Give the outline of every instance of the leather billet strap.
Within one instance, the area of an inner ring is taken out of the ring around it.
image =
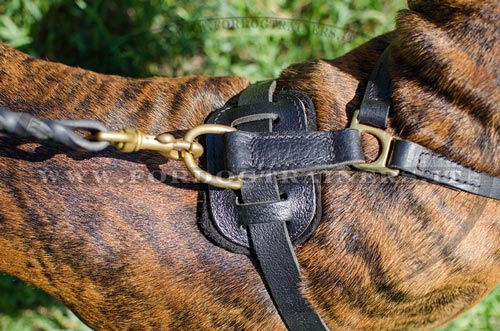
[[[263,279],[270,293],[272,299],[283,321],[290,331],[324,331],[328,329],[320,317],[310,306],[300,292],[300,274],[299,267],[289,235],[287,223],[293,220],[293,215],[285,211],[280,211],[275,208],[281,201],[279,189],[275,180],[267,178],[261,178],[244,184],[241,191],[242,202],[240,214],[240,223],[246,227],[250,238],[252,250],[258,262]],[[269,194],[263,194],[262,187],[267,187],[264,191]]]
[[[408,141],[395,138],[392,143],[390,154],[387,164],[387,168],[400,170],[400,175],[422,179],[454,189],[495,199],[500,199],[500,179],[464,166],[418,144]],[[358,118],[360,123],[367,124],[377,128],[386,129],[391,103],[390,94],[391,80],[389,72],[389,59],[391,51],[391,45],[382,54],[369,80],[361,106]]]
[[[299,268],[287,227],[287,222],[293,222],[295,216],[289,211],[282,211],[279,207],[286,207],[279,191],[277,178],[274,176],[269,178],[264,177],[256,180],[244,180],[241,192],[241,201],[238,205],[238,218],[239,224],[246,227],[250,239],[251,247],[260,267],[261,273],[269,290],[274,303],[284,322],[290,331],[313,330],[328,330],[320,317],[309,305],[300,293],[300,275]],[[249,161],[251,163],[244,170],[252,172],[263,169],[263,164],[269,164],[266,159],[260,164],[252,162],[258,159],[256,155],[272,149],[272,154],[286,155],[290,154],[290,149],[285,146],[281,145],[282,148],[269,148],[272,137],[265,146],[260,147],[249,141],[235,141],[231,144],[226,143],[226,162],[230,163],[227,158],[232,155],[235,162],[244,164]],[[266,93],[266,85],[263,84],[253,89],[247,89],[239,100],[238,106],[261,104],[259,102],[272,102],[272,92]],[[245,148],[248,144],[252,146],[251,160],[248,160]],[[300,158],[292,158],[286,164],[301,163]],[[267,123],[263,122],[260,129],[265,132],[268,128]],[[252,129],[259,131],[258,123],[253,123]],[[274,90],[274,83],[270,83],[268,91]],[[245,158],[243,162],[238,162],[239,158]],[[268,132],[266,138],[273,134]],[[240,171],[235,173],[241,175]]]
[[[495,199],[500,199],[500,178],[491,176],[487,174],[470,169],[452,161],[447,158],[420,145],[404,140],[396,140],[394,143],[393,153],[389,165],[392,168],[401,170],[403,175],[411,177],[413,176],[433,182],[444,186]]]

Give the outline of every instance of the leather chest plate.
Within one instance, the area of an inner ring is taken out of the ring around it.
[[[229,106],[215,111],[207,118],[207,123],[229,125],[245,131],[262,132],[312,131],[316,129],[316,119],[313,104],[307,96],[294,91],[283,91],[274,95],[273,102],[260,102],[236,106]],[[205,235],[222,247],[236,253],[249,254],[249,237],[246,229],[238,223],[238,193],[232,190],[208,187],[204,197],[201,226]],[[291,240],[294,245],[304,242],[313,232],[317,226],[321,217],[320,184],[320,175],[299,175],[295,177],[287,175],[286,179],[276,177],[280,194],[282,198],[283,208],[287,208],[293,216],[287,225]],[[209,135],[206,139],[207,168],[210,173],[220,175],[226,174],[223,137],[218,135]],[[266,177],[273,177],[269,173]]]

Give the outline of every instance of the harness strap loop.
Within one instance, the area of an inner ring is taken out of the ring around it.
[[[262,176],[277,175],[295,176],[306,173],[319,172],[341,167],[343,165],[349,165],[364,162],[360,136],[357,130],[345,129],[345,130],[326,132],[315,131],[287,132],[259,132],[235,131],[224,135],[225,142],[227,170],[241,178],[253,178]]]
[[[360,107],[359,118],[360,123],[383,129],[387,128],[387,121],[390,109],[391,101],[391,81],[389,73],[389,59],[391,51],[391,46],[387,47],[378,60],[367,84],[363,100]]]

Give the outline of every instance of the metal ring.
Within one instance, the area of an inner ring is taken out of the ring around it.
[[[86,120],[60,120],[56,121],[42,120],[54,131],[54,137],[57,138],[57,141],[62,143],[69,147],[76,149],[82,149],[93,152],[98,152],[103,150],[109,146],[109,142],[102,142],[90,141],[84,137],[74,132],[79,129],[89,131],[93,133],[98,132],[105,132],[108,130],[104,124],[98,121]]]
[[[375,137],[381,143],[381,150],[376,160],[370,163],[363,163],[354,165],[352,166],[360,170],[377,173],[393,177],[398,176],[400,172],[399,170],[390,168],[387,165],[391,156],[392,141],[396,139],[392,135],[381,129],[367,125],[361,124],[359,121],[359,109],[354,114],[350,128],[358,130],[361,133],[365,132]]]
[[[237,190],[241,189],[243,183],[241,179],[236,177],[224,178],[213,175],[201,169],[197,164],[195,157],[188,152],[183,152],[183,159],[189,172],[200,182],[219,188]],[[215,124],[206,124],[194,128],[188,131],[183,140],[193,144],[194,139],[201,135],[210,134],[224,134],[224,133],[236,131],[235,128],[223,125]]]

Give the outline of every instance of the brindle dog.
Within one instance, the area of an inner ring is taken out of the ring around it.
[[[0,269],[35,285],[60,299],[96,330],[285,330],[260,277],[249,258],[231,253],[215,246],[202,235],[197,225],[200,185],[172,180],[186,175],[181,165],[148,153],[125,156],[110,151],[96,155],[16,143],[4,138],[1,143],[0,220]],[[296,249],[303,274],[303,293],[332,330],[427,330],[439,326],[480,301],[500,280],[500,206],[499,202],[409,178],[388,180],[380,175],[349,173],[324,175],[322,222],[310,240]],[[391,40],[395,44],[390,66],[394,85],[390,130],[396,135],[424,145],[470,167],[500,177],[500,28],[500,0],[414,0],[399,14],[396,32],[375,39],[339,59],[295,65],[284,71],[279,81],[280,88],[290,87],[307,93],[315,102],[320,130],[344,129],[359,103],[368,77],[378,56]],[[132,126],[154,133],[188,129],[203,122],[208,113],[226,102],[249,84],[245,79],[235,77],[215,78],[204,77],[133,79],[103,75],[33,59],[2,44],[0,58],[0,106],[52,119],[67,118],[98,119],[116,128]],[[365,152],[374,155],[379,146],[371,139],[365,139]],[[156,180],[145,175],[155,173]]]

